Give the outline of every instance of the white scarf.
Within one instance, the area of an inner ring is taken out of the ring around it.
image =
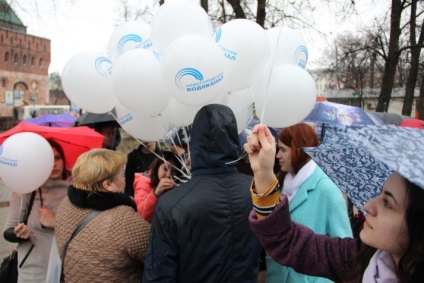
[[[288,196],[289,203],[291,202],[298,190],[301,184],[313,174],[317,165],[316,164],[313,160],[311,160],[303,166],[296,175],[292,175],[294,174],[288,172],[285,177],[283,186],[284,190],[283,189],[284,193]]]
[[[391,255],[387,252],[378,249],[371,259],[364,273],[362,283],[396,283],[400,282],[397,277],[395,270],[395,264],[393,259]]]

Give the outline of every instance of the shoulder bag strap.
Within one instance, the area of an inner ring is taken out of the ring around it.
[[[28,209],[26,215],[25,215],[23,223],[26,225],[27,225],[28,219],[33,206],[34,201],[35,199],[36,191],[34,191],[31,193],[31,197],[28,205]],[[34,247],[34,244],[32,244],[30,248],[24,257],[19,265],[19,268],[21,268],[32,251]],[[40,191],[41,193],[41,190]],[[40,196],[41,198],[41,195]]]
[[[31,194],[30,200],[28,204],[28,209],[26,214],[23,220],[23,223],[26,225],[28,221],[29,216],[32,209],[35,198],[36,191],[33,191]]]
[[[83,227],[97,215],[100,213],[101,213],[101,211],[97,211],[95,210],[86,216],[78,225],[73,232],[70,237],[65,244],[63,248],[62,255],[62,259],[61,257],[62,263],[61,274],[60,278],[60,282],[64,282],[64,276],[63,271],[64,261],[69,244],[76,235],[81,231]]]

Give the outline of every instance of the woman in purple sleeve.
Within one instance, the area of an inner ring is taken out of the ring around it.
[[[310,229],[291,221],[287,196],[280,197],[277,181],[273,172],[275,149],[275,139],[265,125],[257,125],[244,148],[248,154],[254,175],[251,191],[254,204],[254,209],[250,215],[249,220],[252,228],[271,257],[280,264],[294,268],[298,272],[314,276],[324,277],[337,282],[424,282],[424,213],[424,189],[411,182],[395,171],[385,183],[381,194],[363,206],[367,214],[363,229],[360,234],[360,240],[349,238],[333,238],[323,235],[317,235]]]

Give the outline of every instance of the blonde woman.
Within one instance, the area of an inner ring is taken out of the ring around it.
[[[69,245],[66,255],[63,261],[64,278],[66,282],[139,282],[142,274],[144,261],[146,255],[150,224],[141,218],[137,213],[136,205],[132,198],[124,194],[125,184],[124,169],[126,162],[126,156],[121,153],[105,149],[94,149],[81,155],[78,159],[72,171],[74,185],[69,188],[68,195],[59,207],[56,218],[56,234],[58,251],[62,255],[63,247],[77,226],[87,215],[96,210],[101,212],[88,223],[73,239]]]

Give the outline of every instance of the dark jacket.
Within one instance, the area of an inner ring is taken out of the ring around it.
[[[150,166],[152,162],[157,156],[153,153],[145,153],[141,151],[145,146],[141,145],[129,153],[127,157],[127,162],[125,170],[125,174],[126,182],[125,192],[127,195],[134,196],[134,189],[133,185],[135,177],[134,173],[142,173],[149,170]],[[154,153],[160,155],[160,151],[157,145]]]
[[[235,160],[239,157],[239,147],[236,120],[230,108],[222,105],[207,105],[200,110],[194,119],[191,140],[191,152],[192,178],[186,183],[166,193],[159,198],[152,224],[151,235],[144,273],[143,282],[257,282],[261,246],[249,227],[248,216],[252,206],[249,189],[251,177],[237,172]]]

